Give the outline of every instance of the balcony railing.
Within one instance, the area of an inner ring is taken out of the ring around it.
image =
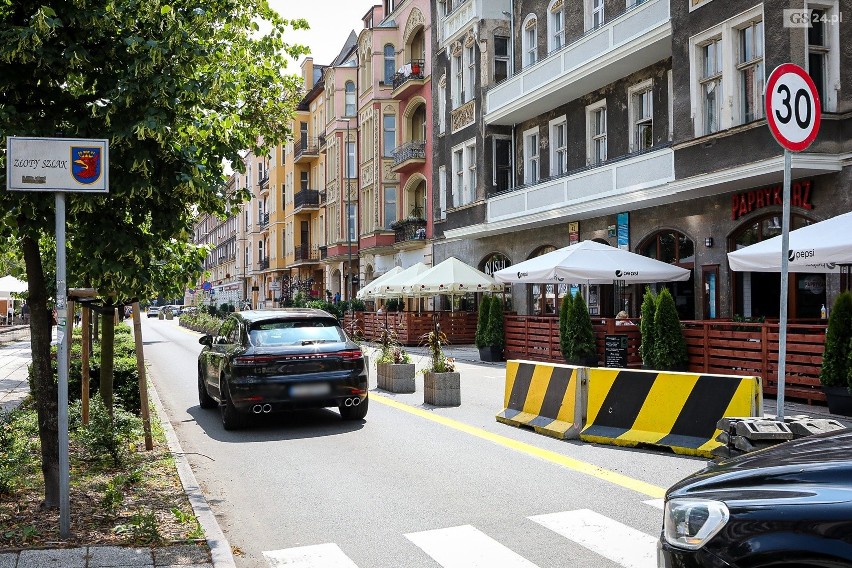
[[[312,190],[304,189],[294,194],[294,207],[298,209],[304,207],[318,207],[320,202],[320,192],[317,190]]]
[[[395,241],[397,243],[415,240],[426,240],[426,230],[427,222],[423,219],[405,219],[394,223],[390,226],[395,230]]]
[[[424,79],[424,74],[425,61],[421,59],[413,60],[406,64],[394,74],[392,81],[393,81],[393,90],[395,90],[405,83],[410,80],[420,80]]]
[[[304,136],[295,142],[294,147],[294,160],[297,161],[304,155],[318,155],[319,151],[319,145],[318,138]]]
[[[327,258],[328,254],[328,247],[326,246],[320,246],[319,248],[320,260],[323,260]]]
[[[394,161],[392,166],[394,167],[408,160],[415,159],[425,160],[425,141],[410,141],[396,148],[393,152]]]
[[[269,224],[269,217],[270,217],[269,213],[264,213],[260,215],[259,224],[261,228],[261,229],[266,228]]]
[[[489,89],[485,98],[484,119],[487,124],[513,125],[542,114],[542,109],[554,109],[672,55],[670,0],[646,0],[628,7],[626,11],[584,34],[536,63],[519,70],[512,76]]]
[[[474,0],[467,0],[454,7],[450,14],[442,18],[439,28],[439,41],[443,43],[459,31],[472,19],[476,17],[474,4]]]
[[[302,244],[295,247],[295,262],[304,261],[320,260],[320,252],[319,247],[306,244]]]
[[[258,264],[259,264],[259,270],[265,270],[269,269],[270,263],[269,257],[268,257],[261,259]]]

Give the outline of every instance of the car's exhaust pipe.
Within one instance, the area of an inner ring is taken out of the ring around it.
[[[272,409],[271,404],[267,404],[269,403],[263,405],[262,410],[263,413],[269,413]]]
[[[261,413],[263,409],[262,405],[258,404],[252,407],[252,412],[256,414],[260,414]]]
[[[344,400],[344,405],[348,407],[353,406],[357,406],[361,403],[361,399],[357,397],[352,397],[354,398],[348,398]]]

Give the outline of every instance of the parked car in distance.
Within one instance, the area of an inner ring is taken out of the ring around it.
[[[182,311],[182,306],[178,305],[169,305],[165,306],[165,308],[170,310],[173,316],[177,316],[181,315]]]
[[[158,317],[159,313],[161,309],[161,306],[149,306],[146,313],[148,318],[154,317]]]
[[[303,308],[280,308],[237,312],[229,315],[215,335],[205,335],[198,340],[204,347],[198,357],[198,389],[200,406],[205,409],[219,406],[224,428],[228,430],[243,427],[251,415],[303,408],[337,407],[343,420],[364,419],[368,408],[368,372],[366,359],[359,345],[348,337],[335,317],[323,310]]]
[[[786,566],[801,568],[836,568],[852,566],[852,428],[801,438],[714,464],[681,480],[666,492],[663,529],[658,548],[658,564],[660,568],[772,568]]]

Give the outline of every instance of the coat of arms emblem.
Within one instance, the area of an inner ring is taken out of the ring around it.
[[[101,175],[102,160],[101,149],[97,147],[71,147],[72,176],[78,182],[82,184],[91,184],[97,181]]]

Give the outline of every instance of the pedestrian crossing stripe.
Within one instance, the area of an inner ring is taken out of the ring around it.
[[[531,521],[579,545],[597,555],[608,559],[624,568],[657,568],[656,550],[658,537],[650,535],[589,509],[576,510],[526,517]],[[443,568],[539,568],[539,567],[470,524],[410,533],[403,535]],[[271,568],[359,568],[335,543],[317,545],[262,552]],[[661,499],[644,502],[656,508],[661,507]]]

